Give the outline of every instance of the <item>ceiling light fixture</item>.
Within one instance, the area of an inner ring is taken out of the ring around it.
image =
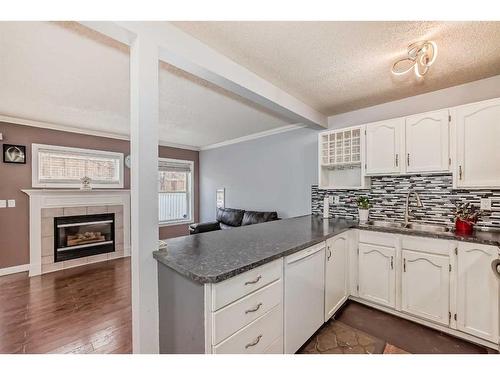
[[[391,70],[394,75],[403,75],[409,72],[413,69],[417,78],[422,78],[428,71],[430,66],[435,62],[437,55],[437,45],[431,41],[420,41],[409,45],[407,55],[409,56],[399,60],[394,63]]]

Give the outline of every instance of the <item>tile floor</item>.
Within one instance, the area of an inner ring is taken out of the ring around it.
[[[302,354],[408,354],[412,353],[419,354],[476,354],[499,353],[493,350],[462,340],[432,329],[380,311],[355,302],[349,301],[341,309],[334,318],[323,325],[316,333],[297,353]]]

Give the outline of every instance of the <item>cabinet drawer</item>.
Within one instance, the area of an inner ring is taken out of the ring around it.
[[[277,280],[270,284],[235,302],[225,307],[214,313],[213,328],[213,344],[217,344],[272,309],[281,303],[283,293],[281,280]]]
[[[398,236],[393,234],[359,230],[359,243],[363,243],[386,246],[387,247],[395,247],[398,240]]]
[[[261,266],[224,281],[212,285],[212,311],[215,311],[255,291],[272,282],[281,278],[282,270],[282,259],[279,259]]]
[[[281,336],[273,342],[270,346],[265,349],[265,354],[283,354],[283,337]]]
[[[282,335],[282,305],[280,304],[267,313],[250,324],[221,343],[214,347],[213,353],[217,354],[261,354]]]

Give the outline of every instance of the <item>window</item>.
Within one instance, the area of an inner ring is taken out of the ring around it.
[[[193,218],[194,197],[193,190],[193,162],[174,159],[165,159],[161,158],[159,162],[159,218],[160,224],[167,225],[188,222],[192,222]]]
[[[123,188],[123,154],[114,152],[46,145],[38,144],[32,144],[32,187],[39,187],[74,188],[82,186],[81,178],[88,177],[91,179],[91,186],[97,188]]]

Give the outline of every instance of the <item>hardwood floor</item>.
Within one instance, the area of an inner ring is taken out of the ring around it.
[[[29,278],[26,273],[22,273],[0,277],[0,353],[131,353],[132,348],[131,333],[131,291],[130,258],[122,258],[98,263]]]

